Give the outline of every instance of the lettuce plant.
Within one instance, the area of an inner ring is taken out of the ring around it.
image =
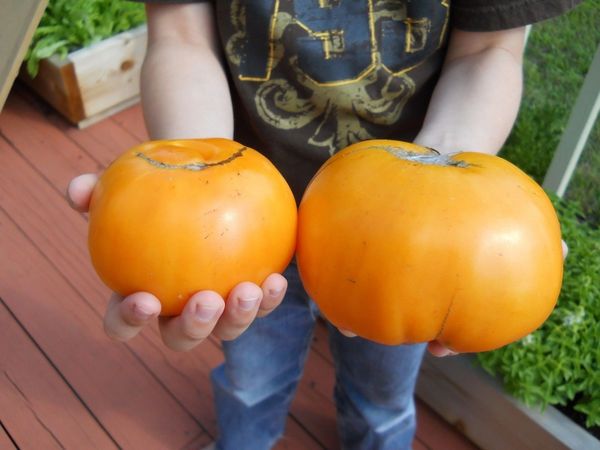
[[[37,74],[40,60],[54,55],[58,55],[63,58],[70,52],[79,48],[87,47],[106,38],[135,27],[145,22],[145,13],[143,4],[130,2],[123,0],[50,0],[38,27],[34,33],[31,44],[25,57],[28,73],[33,77]]]

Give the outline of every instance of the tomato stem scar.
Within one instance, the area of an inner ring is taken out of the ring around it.
[[[386,151],[398,158],[417,163],[427,165],[433,165],[449,167],[467,168],[471,165],[464,161],[453,159],[454,154],[440,154],[437,150],[427,147],[426,148],[432,152],[430,153],[419,153],[406,150],[398,147],[386,146],[373,146],[372,148]]]
[[[156,160],[141,152],[137,152],[135,156],[140,158],[154,166],[163,169],[181,169],[185,170],[198,171],[210,168],[215,166],[224,165],[242,156],[243,152],[248,148],[243,146],[229,157],[221,161],[215,162],[213,163],[197,162],[182,164],[172,164]]]

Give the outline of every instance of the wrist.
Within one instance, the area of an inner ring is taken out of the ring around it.
[[[467,151],[472,152],[476,152],[492,154],[496,154],[501,148],[492,142],[483,135],[479,135],[476,133],[470,132],[459,135],[454,132],[429,131],[424,127],[415,138],[413,142],[416,144],[434,149],[441,154],[448,154]],[[436,127],[440,129],[443,127]]]
[[[463,149],[458,143],[456,137],[449,133],[435,133],[422,129],[412,142],[421,146],[431,148],[442,154],[446,154],[455,153]]]

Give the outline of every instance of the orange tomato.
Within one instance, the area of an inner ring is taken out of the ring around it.
[[[114,161],[100,178],[92,194],[89,213],[89,250],[94,267],[102,280],[113,290],[124,296],[139,291],[150,292],[160,299],[162,307],[161,315],[178,315],[191,295],[200,290],[213,290],[224,296],[239,282],[248,281],[261,284],[269,274],[282,271],[290,261],[295,248],[297,217],[296,203],[289,187],[277,169],[261,154],[238,143],[224,139],[170,140],[148,142],[131,149]]]
[[[462,153],[446,156],[416,145],[395,141],[375,140],[355,144],[334,155],[313,178],[300,203],[297,260],[303,284],[328,319],[338,327],[383,344],[415,343],[438,340],[454,351],[465,352],[490,350],[519,339],[541,325],[552,311],[561,287],[563,266],[559,223],[553,207],[543,190],[521,170],[501,158],[481,153]]]

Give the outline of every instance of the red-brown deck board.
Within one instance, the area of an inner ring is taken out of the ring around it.
[[[223,360],[218,342],[211,338],[189,353],[175,353],[162,346],[157,328],[152,327],[127,344],[114,343],[104,335],[101,320],[109,292],[99,281],[90,264],[86,248],[86,218],[69,207],[63,196],[69,180],[79,173],[100,171],[119,153],[147,137],[139,104],[83,130],[73,128],[20,85],[12,92],[0,117],[0,377],[0,449],[49,449],[54,448],[197,449],[209,442],[217,432],[208,372]],[[285,435],[275,448],[292,450],[335,449],[339,447],[332,396],[334,374],[324,326],[318,325],[305,372],[289,414]],[[419,422],[414,447],[420,450],[475,449],[471,443],[422,403],[417,402]]]

